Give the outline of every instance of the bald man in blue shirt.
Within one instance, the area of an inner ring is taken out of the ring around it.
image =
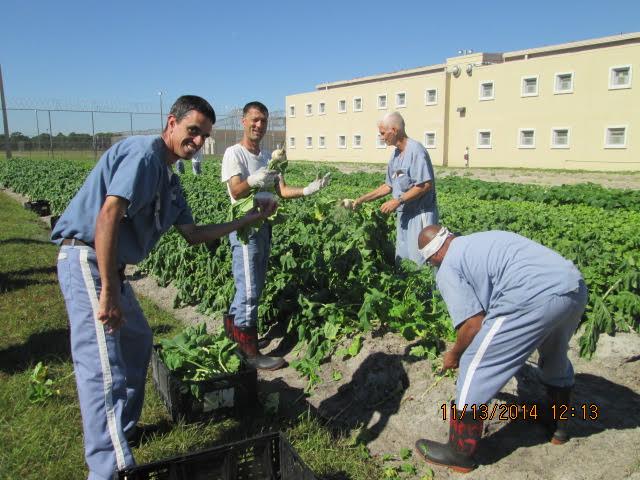
[[[115,471],[135,464],[128,441],[135,433],[142,409],[146,375],[152,347],[152,333],[132,290],[123,277],[126,264],[136,264],[145,258],[163,234],[173,226],[192,245],[214,240],[269,216],[275,209],[275,203],[266,201],[242,218],[225,224],[195,225],[178,179],[170,167],[180,158],[190,158],[202,147],[215,122],[215,112],[206,100],[196,96],[182,96],[171,108],[164,131],[161,136],[132,136],[112,146],[101,158],[56,224],[50,238],[61,247],[58,257],[58,277],[70,320],[71,347],[84,431],[85,456],[91,480],[111,480]]]
[[[522,366],[534,351],[538,349],[540,373],[553,405],[568,405],[574,380],[573,368],[567,356],[568,342],[578,325],[587,301],[587,289],[580,273],[574,265],[554,251],[515,233],[500,231],[483,232],[457,237],[439,224],[424,228],[418,238],[418,247],[425,260],[438,268],[436,276],[437,286],[447,305],[457,336],[455,344],[444,356],[444,370],[459,368],[455,407],[450,416],[450,435],[448,445],[422,439],[416,442],[417,451],[429,462],[447,466],[461,472],[468,472],[476,467],[473,457],[482,433],[482,421],[473,414],[473,405],[478,409],[490,402],[493,397]],[[550,420],[551,442],[559,445],[569,439],[563,424]]]

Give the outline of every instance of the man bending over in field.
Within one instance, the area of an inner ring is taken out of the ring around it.
[[[378,125],[379,134],[387,145],[395,147],[389,161],[385,183],[376,189],[357,198],[353,203],[353,209],[365,202],[373,201],[392,193],[392,199],[381,205],[381,211],[386,214],[397,212],[396,262],[407,258],[422,266],[425,261],[418,252],[415,240],[423,228],[438,221],[435,186],[435,178],[430,158],[424,146],[407,136],[404,120],[398,112],[387,113]]]
[[[532,412],[533,404],[523,415],[538,416],[547,422],[552,443],[561,444],[568,440],[564,422],[554,422],[553,414],[569,404],[574,380],[573,368],[567,356],[568,343],[577,326],[584,311],[587,299],[587,289],[580,273],[574,265],[554,251],[517,234],[500,231],[483,232],[457,237],[438,224],[424,228],[417,241],[422,256],[438,269],[436,276],[437,286],[445,301],[457,332],[456,344],[444,354],[444,369],[459,369],[456,400],[448,412],[450,419],[449,443],[444,444],[422,439],[416,442],[416,449],[427,461],[450,467],[457,471],[468,472],[476,467],[473,457],[482,433],[482,411],[495,395],[524,364],[534,350],[538,350],[541,376],[555,409]]]
[[[266,201],[240,219],[226,224],[195,225],[177,177],[170,167],[180,158],[190,159],[201,147],[211,131],[216,118],[214,110],[206,100],[196,96],[182,96],[171,108],[162,136],[132,136],[116,144],[105,152],[55,226],[51,239],[61,246],[58,258],[58,277],[69,315],[72,355],[83,422],[85,454],[90,480],[111,480],[115,471],[135,464],[128,441],[139,434],[136,424],[142,411],[146,375],[152,347],[152,332],[124,275],[125,264],[137,264],[146,257],[162,235],[174,225],[190,244],[208,242],[267,217],[275,211],[276,203]]]

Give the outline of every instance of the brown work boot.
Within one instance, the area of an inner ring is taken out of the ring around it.
[[[547,393],[551,400],[548,411],[544,412],[543,422],[551,438],[550,442],[555,445],[560,445],[566,443],[569,439],[567,421],[571,414],[571,396],[573,387],[557,387],[549,385],[545,385]]]
[[[245,358],[248,363],[257,369],[270,370],[276,370],[283,367],[286,363],[284,359],[279,357],[272,357],[263,355],[259,352],[258,347],[257,327],[240,327],[234,326],[234,338]]]
[[[228,338],[233,341],[236,341],[234,335],[234,323],[235,315],[227,313],[223,315],[223,320],[224,330],[227,337]],[[258,348],[260,349],[265,348],[269,345],[271,341],[269,338],[264,337],[258,339]]]
[[[473,457],[477,449],[479,441],[482,435],[483,424],[483,420],[476,420],[471,412],[466,412],[463,417],[462,412],[457,411],[456,418],[450,417],[450,431],[448,443],[444,444],[430,440],[422,439],[418,440],[415,445],[417,451],[427,462],[448,467],[458,472],[467,473],[478,467]]]

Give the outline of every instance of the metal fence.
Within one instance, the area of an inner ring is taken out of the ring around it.
[[[10,100],[7,108],[10,144],[13,156],[61,158],[98,158],[105,150],[118,141],[131,135],[148,134],[159,134],[166,123],[166,116],[143,107],[132,110],[116,110],[81,108],[53,108],[49,105],[35,107],[27,106],[12,106]],[[204,150],[205,155],[223,154],[226,148],[238,142],[242,137],[242,108],[235,108],[218,117],[212,136],[205,145]],[[285,116],[283,111],[275,111],[270,116],[269,127],[262,142],[263,149],[271,150],[285,142]],[[3,124],[0,130],[0,147],[4,145]]]

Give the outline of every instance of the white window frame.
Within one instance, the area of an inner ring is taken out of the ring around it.
[[[438,101],[438,89],[436,88],[429,88],[425,89],[425,105],[428,106],[437,105]],[[429,101],[429,97],[428,93],[433,90],[435,93],[435,97],[434,101]]]
[[[325,115],[326,113],[326,102],[324,101],[318,103],[318,115]],[[320,107],[320,106],[322,106],[322,111]]]
[[[554,78],[553,82],[554,82],[553,88],[554,94],[558,95],[563,94],[570,94],[574,92],[574,72],[572,71],[570,72],[559,72],[554,74]],[[564,75],[571,75],[571,85],[570,89],[564,90],[558,90],[558,83],[559,77]]]
[[[604,149],[626,149],[628,141],[628,125],[609,125],[605,127],[604,134],[605,135],[604,140]],[[619,129],[624,128],[624,143],[619,145],[617,144],[608,144],[609,138],[608,134],[610,129]]]
[[[357,149],[362,149],[363,147],[363,139],[362,134],[358,133],[354,133],[352,137],[352,148]],[[360,141],[360,145],[356,145],[356,137],[359,137]]]
[[[312,116],[313,114],[313,104],[311,103],[306,103],[305,106],[305,116]]]
[[[431,130],[432,131],[425,131],[424,134],[424,147],[427,149],[436,149],[437,147],[437,135],[435,131]],[[433,144],[431,144],[431,145],[427,143],[427,135],[433,135]]]
[[[326,135],[319,135],[318,138],[318,148],[321,149],[326,149]],[[321,141],[322,138],[322,143]]]
[[[624,65],[613,66],[609,68],[609,90],[626,89],[631,88],[632,82],[632,64]],[[613,75],[615,70],[623,69],[628,67],[629,73],[628,83],[624,85],[613,85]]]
[[[363,101],[362,97],[355,97],[353,98],[352,107],[354,112],[359,112],[363,111]],[[359,100],[360,102],[360,109],[356,108],[356,100]]]
[[[295,149],[296,147],[296,138],[295,136],[291,136],[290,135],[288,144],[289,144],[288,148],[291,149]]]
[[[305,138],[305,148],[308,149],[312,149],[313,147],[313,136],[311,135],[306,135]]]
[[[535,128],[520,128],[518,131],[518,138],[517,142],[519,150],[520,149],[535,149],[536,147],[536,137]],[[533,134],[533,144],[531,145],[526,145],[522,144],[522,134],[523,132],[527,132],[532,130]]]
[[[527,75],[529,76],[525,76],[521,77],[521,97],[534,97],[539,96],[539,75]],[[525,84],[526,80],[533,80],[531,79],[535,79],[536,83],[536,87],[535,92],[531,93],[527,93],[525,90]]]
[[[487,80],[483,81],[479,81],[479,100],[482,101],[487,101],[494,100],[495,98],[495,82],[492,80]],[[492,86],[492,95],[490,96],[483,96],[483,86],[487,84],[491,84]]]
[[[492,134],[492,130],[488,129],[479,129],[478,131],[477,129],[476,140],[476,148],[479,149],[492,149],[492,143],[493,139]],[[485,145],[480,143],[481,133],[488,133],[489,135],[489,144]]]
[[[406,108],[407,104],[407,98],[406,91],[399,91],[401,92],[396,92],[395,97],[395,107],[398,108]],[[400,95],[404,95],[404,102],[403,104],[399,104],[398,102],[399,98]]]
[[[337,148],[342,149],[346,149],[347,147],[346,135],[342,134],[339,134],[337,137]],[[344,145],[341,145],[341,141],[339,140],[342,138],[344,138]]]
[[[551,137],[550,141],[551,149],[570,149],[571,133],[571,129],[568,127],[552,127],[551,132]],[[565,145],[555,143],[556,138],[555,133],[561,130],[567,130],[567,144]]]
[[[376,103],[378,111],[379,110],[384,110],[388,109],[388,97],[387,93],[379,93],[381,94],[377,94],[377,103]],[[381,97],[384,97],[385,99],[385,106],[380,106],[380,101]]]
[[[346,99],[339,99],[338,102],[338,113],[346,113],[347,111],[347,103]],[[344,102],[344,109],[341,109],[341,102]]]
[[[378,133],[376,137],[376,148],[383,149],[387,147],[386,143],[381,135]]]
[[[296,115],[296,108],[295,104],[291,104],[293,105],[289,105],[289,107],[288,111],[289,115],[287,115],[291,118],[294,118]]]

